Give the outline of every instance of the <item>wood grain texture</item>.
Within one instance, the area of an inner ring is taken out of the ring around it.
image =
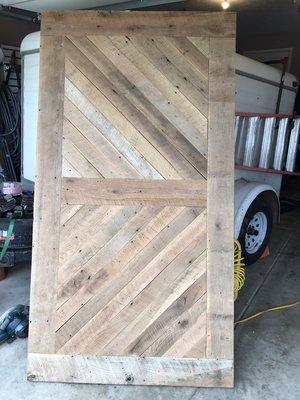
[[[234,162],[233,157],[228,157],[234,153],[234,113],[235,105],[233,96],[235,85],[234,63],[233,58],[236,43],[231,39],[217,39],[211,38],[210,43],[210,115],[209,120],[208,163],[207,206],[207,216],[208,220],[207,231],[207,285],[208,289],[207,308],[207,358],[226,357],[233,358],[233,308],[234,304],[232,295],[233,291],[233,239],[234,235],[233,228],[234,217],[233,213],[234,203]]]
[[[86,204],[95,205],[116,204],[114,205],[139,204],[143,205],[150,204],[168,206],[206,207],[206,181],[192,180],[138,180],[106,179],[68,178],[64,178],[62,182],[62,204]]]
[[[50,353],[54,352],[54,333],[53,329],[55,316],[53,305],[56,295],[56,278],[59,253],[59,237],[60,213],[56,211],[60,209],[62,158],[62,140],[64,75],[64,57],[63,36],[43,37],[41,41],[40,90],[38,122],[38,129],[36,170],[34,204],[34,219],[31,286],[30,297],[30,313],[29,340],[28,351]]]
[[[233,365],[232,360],[221,359],[217,360],[204,360],[186,359],[184,360],[147,357],[143,358],[133,357],[71,356],[65,355],[30,354],[28,360],[28,379],[32,381],[37,381],[85,383],[126,384],[127,385],[158,385],[191,386],[197,387],[202,386],[211,387],[232,386],[232,377]]]
[[[231,386],[233,382],[233,137],[234,93],[232,59],[234,53],[235,15],[228,13],[171,12],[79,12],[44,12],[42,25],[41,79],[38,168],[36,192],[28,377],[33,380],[98,383],[190,386]]]
[[[152,12],[154,11],[130,11],[125,13],[117,11],[85,11],[67,12],[47,11],[42,14],[42,25],[41,33],[44,35],[66,35],[75,34],[86,35],[90,34],[99,35],[147,35],[170,36],[197,36],[220,37],[235,37],[235,14],[228,12],[224,13],[220,12],[211,13],[194,11],[190,12],[172,11]]]

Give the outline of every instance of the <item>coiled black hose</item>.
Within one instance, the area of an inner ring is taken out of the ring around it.
[[[20,91],[16,93],[13,93],[7,84],[3,83],[0,88],[0,137],[1,157],[2,167],[7,180],[19,180],[21,164],[21,102]],[[7,164],[13,164],[8,166]]]

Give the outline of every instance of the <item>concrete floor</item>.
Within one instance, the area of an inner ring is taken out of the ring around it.
[[[93,399],[115,399],[119,400],[128,399],[150,400],[155,399],[190,400],[209,399],[218,400],[261,400],[296,400],[300,399],[300,306],[280,312],[269,314],[237,327],[235,334],[235,389],[207,389],[156,387],[115,386],[72,384],[36,383],[26,381],[26,363],[27,339],[17,340],[11,344],[3,344],[0,348],[0,375],[1,379],[0,400],[46,400],[56,398],[60,400]],[[236,304],[236,318],[274,305],[293,302],[300,298],[299,286],[300,280],[300,210],[283,215],[281,225],[275,228],[270,246],[271,255],[255,264],[252,269],[247,270],[246,286],[242,290]],[[30,276],[30,270],[27,265],[11,271],[6,280],[0,282],[0,314],[10,307],[18,303],[28,303]]]

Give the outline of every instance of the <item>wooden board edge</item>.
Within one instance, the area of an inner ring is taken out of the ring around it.
[[[210,38],[209,91],[210,102],[208,136],[208,164],[207,187],[207,218],[209,222],[207,226],[207,350],[206,354],[207,358],[224,358],[233,360],[234,326],[233,274],[234,214],[234,140],[235,82],[234,64],[235,44],[234,39],[226,38]]]
[[[59,226],[61,195],[61,175],[62,163],[61,156],[63,117],[64,82],[64,71],[65,59],[63,43],[65,39],[61,36],[41,37],[40,81],[38,121],[37,154],[34,205],[33,242],[32,259],[32,266],[30,296],[30,315],[28,351],[33,351],[49,353],[54,352],[55,345],[53,329],[55,314],[56,268],[59,256]]]
[[[27,379],[31,381],[65,382],[74,383],[105,384],[138,385],[155,385],[178,386],[205,387],[233,387],[233,364],[232,360],[194,359],[171,359],[150,357],[110,356],[97,356],[42,354],[30,353],[28,356],[28,362]]]
[[[232,12],[226,12],[176,11],[122,11],[84,10],[82,11],[47,11],[42,13],[41,35],[93,35],[97,34],[101,35],[142,35],[187,36],[226,37],[235,37],[235,27],[236,13]]]

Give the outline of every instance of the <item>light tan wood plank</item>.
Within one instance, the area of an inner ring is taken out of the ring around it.
[[[192,209],[185,209],[158,234],[151,241],[147,240],[147,244],[127,265],[123,266],[121,275],[117,269],[114,275],[116,278],[107,288],[106,286],[101,290],[87,303],[86,307],[82,307],[77,313],[62,326],[57,333],[57,346],[65,344],[61,351],[71,351],[76,348],[86,334],[93,336],[96,334],[100,319],[105,322],[115,314],[121,306],[123,309],[122,300],[128,304],[133,295],[148,284],[166,264],[166,257],[176,257],[174,253],[180,251],[179,244],[182,236],[189,235],[191,230],[195,225],[190,225],[195,219],[198,213]],[[95,314],[98,314],[96,319]]]
[[[172,82],[165,77],[154,64],[150,62],[148,58],[138,49],[134,46],[132,44],[133,39],[129,41],[126,37],[118,36],[108,37],[111,41],[119,50],[117,54],[123,53],[130,62],[140,71],[147,80],[161,92],[168,103],[173,105],[176,110],[176,117],[182,113],[184,117],[192,127],[189,131],[195,130],[196,134],[192,137],[192,136],[187,137],[191,142],[202,154],[206,155],[207,147],[207,121],[205,117],[176,87]],[[186,129],[181,131],[185,134]],[[123,65],[123,72],[125,68]]]
[[[165,206],[170,205],[177,206],[206,207],[206,180],[168,180],[164,181],[158,180],[142,180],[102,179],[72,178],[64,178],[62,185],[62,204],[75,204],[98,205],[113,204],[117,205],[152,204]]]
[[[200,325],[201,329],[197,334],[198,339],[205,337],[206,329],[206,298],[205,294],[203,296],[196,300],[194,304],[181,315],[176,318],[172,322],[167,328],[166,326],[163,334],[144,351],[142,355],[146,357],[150,354],[159,357],[171,358],[174,351],[174,357],[183,357],[189,346],[182,341],[182,339],[185,335],[189,335],[189,333],[195,324]],[[206,347],[206,342],[204,345],[204,350]],[[204,328],[205,333],[202,330]]]
[[[176,39],[182,44],[181,40],[186,38],[177,38],[155,37],[150,39],[161,52],[164,57],[166,57],[167,61],[173,64],[175,68],[179,71],[184,80],[190,82],[198,91],[194,93],[201,97],[203,96],[206,101],[206,117],[208,114],[208,58],[202,53],[195,48],[191,58],[187,56],[187,55],[191,49],[184,49],[184,40],[181,48],[176,47]],[[198,61],[197,66],[193,61],[193,55]],[[200,63],[200,58],[202,62]]]
[[[206,268],[206,254],[199,260],[200,256],[203,252],[206,246],[205,237],[205,227],[195,234],[193,242],[188,245],[166,268],[119,313],[117,317],[120,321],[120,326],[123,326],[119,333],[117,332],[114,319],[110,322],[113,327],[113,332],[109,338],[108,344],[101,343],[101,354],[105,355],[126,354],[127,346],[146,330],[150,325],[176,301],[201,275],[205,274]],[[110,323],[106,329],[110,330]],[[156,355],[153,351],[152,356]]]
[[[128,344],[125,352],[128,354],[142,354],[155,342],[164,335],[165,335],[171,330],[175,320],[177,324],[185,318],[182,317],[184,313],[194,305],[196,301],[204,295],[206,290],[206,275],[204,274],[199,278],[180,296],[149,326],[147,328],[143,333],[135,338],[135,340]]]
[[[140,173],[129,163],[127,161],[117,149],[113,146],[111,144],[102,134],[84,115],[68,98],[65,98],[64,109],[64,113],[66,117],[72,124],[96,149],[101,151],[105,157],[106,163],[116,170],[117,177],[130,178],[136,178],[141,177]]]
[[[83,228],[76,230],[76,243],[71,239],[60,248],[60,258],[61,262],[60,273],[60,278],[59,282],[65,281],[68,277],[79,269],[103,247],[118,231],[123,225],[125,223],[139,211],[139,206],[135,207],[111,207],[101,220],[95,215],[93,220],[101,222],[101,228],[100,230],[98,224],[89,224],[87,220],[83,224]]]
[[[216,13],[180,11],[166,11],[160,12],[150,11],[142,12],[130,11],[125,14],[117,11],[86,11],[66,12],[48,11],[43,13],[42,22],[42,34],[48,35],[91,34],[105,35],[110,34],[130,35],[131,34],[138,35],[193,36],[234,37],[235,33],[234,25],[235,13],[225,12]]]
[[[28,356],[28,371],[27,376],[30,381],[57,381],[58,377],[60,381],[78,383],[95,383],[135,385],[142,385],[146,384],[151,385],[184,386],[233,387],[233,361],[221,359],[205,359],[201,360],[189,359],[169,359],[148,357],[144,358],[134,357],[103,357],[99,356],[63,355],[31,354]]]
[[[188,64],[185,60],[184,74],[175,66],[174,58],[178,64],[179,59],[178,55],[174,57],[174,56],[171,52],[172,46],[168,45],[166,46],[157,40],[157,42],[153,39],[137,37],[127,37],[126,39],[130,41],[150,62],[157,69],[167,78],[170,87],[174,92],[180,93],[202,114],[204,123],[206,126],[206,120],[208,113],[208,102],[207,98],[203,96],[203,92],[196,89],[194,85],[190,81],[194,76],[194,81],[196,84],[201,80],[202,76],[199,77],[199,74],[194,75],[192,71],[188,69]],[[202,122],[199,117],[199,126]],[[206,90],[208,88],[207,81],[206,83]],[[168,56],[165,55],[166,52]]]
[[[185,315],[183,321],[179,320],[177,324],[177,328],[178,330],[178,325],[183,327],[182,331],[180,331],[180,336],[176,342],[163,354],[163,357],[170,358],[178,357],[187,358],[192,357],[198,359],[205,358],[206,354],[206,301],[204,307],[198,304],[200,302],[196,302],[195,305],[199,307],[198,309],[192,310],[197,314],[194,316],[195,322],[192,321],[193,313],[190,319],[185,319]],[[186,322],[189,324],[188,328],[184,329]],[[176,335],[172,335],[172,338]]]
[[[159,101],[154,105],[146,96],[145,94],[129,81],[121,71],[117,69],[111,61],[105,57],[98,47],[85,37],[71,37],[70,39],[75,45],[97,68],[106,77],[108,81],[113,83],[115,94],[123,96],[146,117],[161,134],[165,136],[167,141],[171,143],[197,171],[204,176],[206,176],[206,160],[178,130],[163,113],[164,109],[168,108],[163,100]],[[200,54],[196,48],[193,49]],[[191,175],[190,178],[196,178]]]
[[[154,178],[158,179],[163,177],[148,163],[142,155],[137,152],[135,148],[131,145],[111,123],[107,120],[104,117],[93,103],[86,98],[68,79],[66,82],[66,95],[70,101],[74,103],[91,123],[101,131],[102,135],[118,150],[143,177],[148,178]]]
[[[188,37],[187,40],[191,42],[198,50],[200,52],[204,54],[209,58],[210,56],[210,39],[209,37],[203,38],[204,37],[191,36],[193,37]]]
[[[161,153],[163,157],[167,159],[170,164],[172,164],[180,176],[184,178],[194,178],[198,176],[198,174],[193,167],[163,134],[146,118],[144,114],[137,109],[127,98],[120,93],[119,94],[114,86],[102,73],[74,44],[67,40],[66,47],[67,56],[70,60],[87,78],[92,79],[93,84],[137,129],[140,133],[147,140]],[[87,42],[92,46],[91,42]],[[92,47],[97,50],[95,46]]]
[[[57,309],[68,299],[82,288],[79,306],[74,297],[69,303],[73,309],[76,309],[77,304],[79,308],[90,299],[95,289],[95,284],[102,285],[104,280],[107,276],[103,268],[119,251],[131,241],[132,241],[135,235],[163,209],[160,207],[151,206],[149,207],[143,207],[138,213],[135,209],[133,218],[132,218],[120,228],[116,234],[86,262],[81,267],[77,272],[73,274],[71,280],[69,276],[66,281],[62,283],[62,287],[59,288]],[[99,281],[100,276],[102,276],[101,284]],[[95,264],[95,259],[99,260],[96,265]],[[95,277],[95,272],[98,276]]]
[[[60,281],[60,275],[62,271],[68,268],[65,263],[76,254],[82,252],[82,244],[88,238],[99,231],[93,223],[95,219],[100,223],[103,223],[112,216],[119,212],[122,207],[97,207],[93,210],[86,206],[78,211],[71,221],[69,220],[63,227],[61,231],[62,235],[60,242],[60,247],[59,260],[60,260],[58,281]]]
[[[119,131],[121,136],[125,138],[148,163],[160,174],[166,178],[172,179],[180,179],[180,176],[176,170],[154,147],[151,143],[146,140],[129,120],[115,107],[111,103],[93,84],[90,80],[85,77],[76,67],[67,60],[66,63],[66,75],[70,80],[80,91],[84,96],[90,99],[90,100],[98,110],[101,110],[101,114]]]
[[[132,224],[133,229],[135,229],[135,234],[123,245],[121,240],[122,247],[105,262],[102,262],[103,258],[101,251],[92,258],[80,271],[67,281],[58,289],[59,310],[57,314],[57,326],[59,327],[74,314],[76,309],[78,310],[84,304],[103,290],[112,286],[112,281],[133,258],[145,247],[173,220],[182,212],[182,208],[164,207],[161,212],[152,214],[150,221],[141,226]],[[130,228],[127,233],[130,235]],[[138,219],[141,216],[137,215]]]
[[[60,220],[61,226],[62,226],[74,216],[82,207],[81,205],[77,205],[67,206],[62,205],[61,208],[61,213]]]
[[[204,45],[201,49],[202,51],[191,43],[187,38],[183,37],[169,37],[168,42],[172,43],[193,66],[205,77],[203,78],[208,78],[209,74],[209,51],[208,53],[209,45],[209,38],[202,38],[200,39]]]
[[[69,177],[81,177],[81,175],[76,169],[76,168],[71,165],[67,159],[63,157],[62,164],[62,176]]]
[[[53,353],[55,344],[53,328],[55,313],[52,306],[52,302],[56,297],[56,267],[58,263],[59,252],[60,215],[60,187],[62,163],[61,149],[62,145],[63,107],[64,75],[64,57],[63,38],[59,36],[43,37],[41,41],[40,86],[38,121],[37,152],[34,205],[33,247],[32,256],[32,271],[30,296],[31,300],[30,310],[29,339],[28,347],[30,352]]]
[[[105,178],[114,178],[122,176],[117,167],[110,162],[110,159],[103,155],[99,148],[95,146],[85,138],[78,129],[67,120],[65,120],[64,129],[64,134],[65,138],[69,139],[72,143],[77,149],[85,158],[99,173],[99,174]]]
[[[87,177],[103,177],[103,176],[86,158],[78,149],[67,137],[63,137],[62,154],[64,158],[71,166],[75,170],[82,176]],[[66,173],[63,171],[62,169],[62,173]]]
[[[216,40],[218,39],[210,39],[210,107],[208,153],[207,216],[208,220],[207,231],[207,289],[208,293],[207,304],[207,358],[224,357],[233,358],[233,244],[234,234],[233,230],[234,184],[234,116],[235,104],[234,99],[235,85],[234,62],[234,40],[230,39]]]
[[[108,38],[96,36],[89,36],[89,38],[99,49],[126,77],[129,81],[141,91],[142,91],[149,101],[153,103],[164,115],[185,137],[203,156],[206,156],[207,151],[207,143],[201,136],[198,129],[198,120],[196,118],[196,126],[193,126],[192,121],[189,120],[189,116],[187,110],[183,108],[181,102],[175,100],[177,107],[169,98],[165,96],[161,90],[160,82],[154,85],[153,80],[153,76],[155,76],[155,71],[147,77],[141,72],[140,68],[141,60],[137,66],[136,61],[139,57],[139,53],[133,49],[133,54],[124,54],[124,46],[121,52],[118,46],[113,43]],[[174,98],[174,94],[172,92],[172,98]],[[169,86],[167,89],[169,94]]]

